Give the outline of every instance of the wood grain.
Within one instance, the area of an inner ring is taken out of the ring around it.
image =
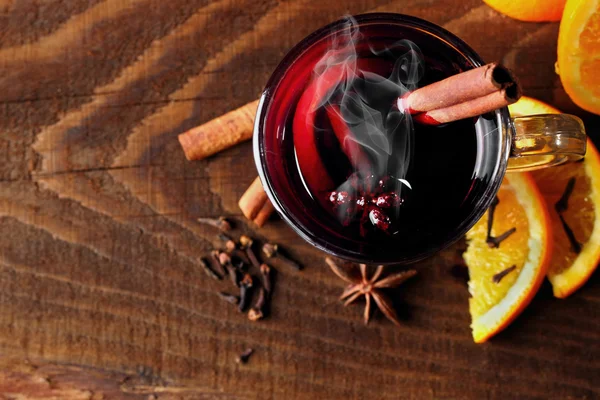
[[[600,398],[600,365],[599,274],[568,301],[555,300],[547,283],[524,314],[512,326],[486,345],[473,345],[469,332],[468,295],[465,284],[450,273],[460,249],[460,244],[416,266],[420,278],[408,283],[395,301],[404,311],[405,326],[397,329],[378,314],[369,328],[362,325],[360,307],[343,308],[337,299],[343,284],[327,271],[321,254],[303,242],[279,219],[256,231],[242,220],[236,201],[256,175],[249,142],[202,161],[187,163],[176,139],[178,134],[257,98],[268,77],[283,55],[308,33],[346,13],[380,11],[401,12],[422,17],[446,27],[470,43],[487,61],[500,60],[518,73],[526,93],[584,117],[592,140],[599,139],[600,120],[579,110],[567,98],[553,70],[558,24],[526,24],[505,18],[477,0],[362,0],[343,3],[302,0],[70,0],[0,0],[0,317],[0,399],[13,398],[15,390],[25,398],[146,399],[214,398],[309,399]],[[199,268],[199,257],[218,244],[215,229],[196,223],[196,217],[231,215],[241,232],[277,241],[307,267],[302,273],[273,262],[279,274],[271,317],[259,323],[250,323],[245,316],[224,306],[214,291],[229,289],[228,283],[208,280]],[[256,350],[248,365],[237,365],[234,358],[248,346]]]

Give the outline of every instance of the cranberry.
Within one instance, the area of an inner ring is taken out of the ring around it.
[[[391,223],[390,218],[380,209],[370,205],[368,213],[368,217],[370,221],[374,226],[387,233],[389,230]]]
[[[373,226],[387,233],[391,225],[391,219],[384,210],[401,206],[404,202],[404,198],[400,196],[397,192],[391,190],[389,183],[395,179],[388,176],[381,178],[371,175],[361,180],[357,174],[353,174],[340,188],[341,190],[329,192],[329,202],[332,204],[333,208],[338,210],[343,225],[347,226],[358,219],[360,226],[360,232],[363,237],[367,234],[367,230],[365,226],[369,223]]]
[[[385,208],[395,207],[401,205],[404,201],[404,199],[394,192],[390,192],[388,193],[384,193],[373,199],[374,204],[378,207]]]
[[[363,211],[365,206],[366,206],[368,200],[364,197],[366,196],[359,196],[356,200],[355,205],[356,203],[356,209],[354,209],[358,212],[359,211]]]
[[[329,197],[329,201],[336,206],[338,205],[342,205],[348,203],[350,199],[351,200],[349,195],[348,192],[344,191],[335,191],[331,192]]]

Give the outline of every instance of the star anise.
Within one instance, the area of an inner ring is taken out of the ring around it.
[[[344,305],[346,306],[357,300],[360,296],[364,296],[366,303],[364,313],[364,324],[368,324],[371,313],[371,297],[378,307],[387,318],[396,325],[401,325],[396,310],[392,307],[392,302],[382,289],[393,288],[397,287],[408,279],[417,274],[416,270],[408,270],[392,274],[380,279],[384,269],[383,265],[377,266],[373,275],[369,279],[368,272],[368,268],[366,264],[359,264],[360,276],[357,274],[352,274],[347,270],[341,267],[332,259],[327,257],[326,262],[333,272],[343,280],[350,284],[344,291],[340,297],[340,301],[346,299]]]

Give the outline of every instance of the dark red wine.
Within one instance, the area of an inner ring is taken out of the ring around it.
[[[318,237],[320,231],[335,246],[352,247],[364,257],[391,261],[406,254],[423,254],[445,242],[469,216],[494,165],[482,161],[484,135],[498,127],[492,116],[467,119],[440,126],[420,125],[395,107],[396,99],[407,92],[473,67],[471,63],[444,43],[417,30],[388,29],[380,24],[358,28],[350,21],[348,26],[312,44],[287,70],[273,93],[266,93],[271,102],[264,129],[274,132],[264,147],[273,149],[267,156],[274,190],[303,227]]]

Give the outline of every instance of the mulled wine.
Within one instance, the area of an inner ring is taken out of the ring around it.
[[[479,61],[465,56],[447,42],[417,26],[401,25],[371,15],[338,22],[310,37],[286,58],[268,85],[259,114],[260,133],[257,142],[269,187],[277,197],[275,205],[301,235],[318,246],[342,256],[363,261],[387,262],[416,260],[449,243],[461,232],[501,162],[499,156],[488,156],[501,145],[484,137],[498,133],[498,122],[494,114],[433,126],[418,123],[396,105],[398,98],[416,89],[479,65]]]

